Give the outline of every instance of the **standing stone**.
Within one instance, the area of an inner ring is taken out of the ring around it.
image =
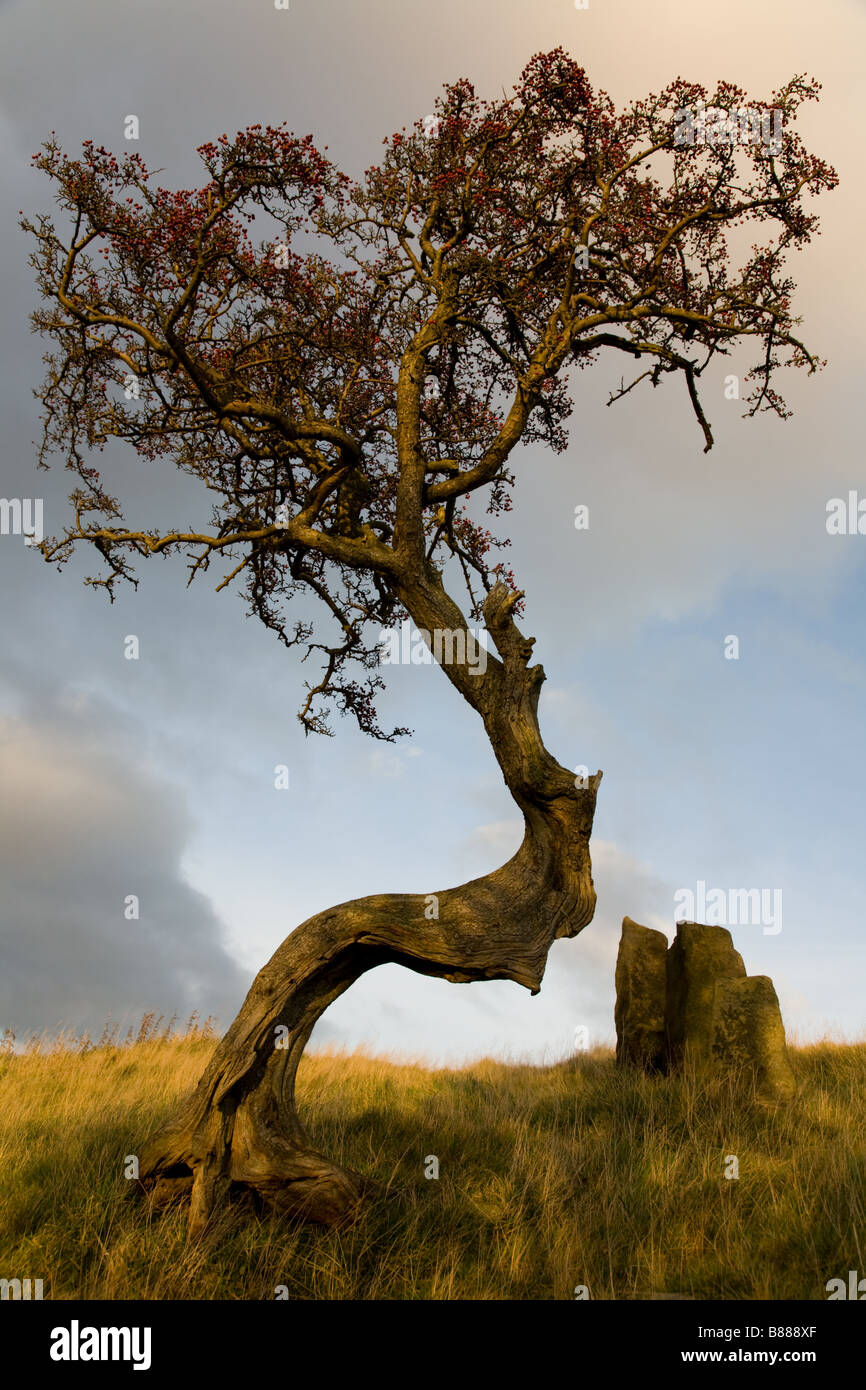
[[[742,957],[734,948],[730,932],[724,927],[679,921],[676,930],[676,937],[667,954],[666,1018],[669,1065],[676,1067],[687,1059],[698,1065],[713,1064],[713,1008],[715,987],[719,981],[746,979],[746,972]]]
[[[770,977],[751,976],[746,978],[719,980],[715,986],[712,1015],[712,1051],[715,1063],[720,1068],[745,1067],[754,1077],[757,1094],[762,1101],[773,1104],[789,1101],[795,1093],[796,1084],[788,1056],[783,1022],[778,999]]]
[[[616,1061],[618,1066],[634,1066],[649,1070],[663,1069],[666,1052],[665,1010],[667,981],[666,962],[668,943],[664,933],[638,924],[626,916],[623,920],[615,977],[616,998],[615,1023],[617,1036]]]
[[[669,950],[664,933],[644,927],[625,916],[616,967],[616,1065],[677,1073],[685,1064],[693,1065],[702,1076],[740,1076],[763,1103],[781,1104],[795,1096],[796,1084],[787,1049],[779,1002],[769,976],[750,977],[726,927],[687,922],[677,923],[676,937]]]

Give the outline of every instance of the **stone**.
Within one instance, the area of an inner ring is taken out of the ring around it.
[[[679,921],[675,939],[668,950],[665,934],[624,918],[616,968],[616,1065],[673,1073],[691,1065],[701,1075],[743,1079],[762,1103],[781,1104],[795,1096],[796,1084],[788,1053],[779,1002],[770,977],[749,975],[726,927]]]
[[[667,953],[666,1010],[668,1065],[676,1069],[688,1060],[699,1068],[713,1063],[713,1008],[715,987],[721,981],[746,979],[746,972],[742,957],[734,948],[730,932],[724,927],[679,921],[676,928],[676,937]]]
[[[716,982],[712,1011],[712,1051],[715,1064],[720,1069],[744,1068],[753,1077],[758,1098],[769,1104],[784,1103],[794,1096],[796,1085],[787,1050],[785,1034],[778,998],[771,979],[766,976],[749,976],[741,979],[723,979]]]
[[[617,1038],[616,1061],[618,1066],[632,1066],[647,1070],[664,1069],[666,1053],[665,1007],[666,1003],[668,942],[664,933],[641,925],[626,916],[623,921],[615,975],[616,998],[615,1021]]]

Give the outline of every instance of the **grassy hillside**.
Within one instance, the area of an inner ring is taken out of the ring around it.
[[[357,1053],[308,1054],[299,1072],[299,1105],[316,1143],[330,1155],[391,1183],[391,1195],[371,1206],[353,1227],[339,1231],[297,1226],[248,1210],[220,1222],[201,1246],[185,1249],[183,1212],[149,1216],[123,1177],[123,1160],[198,1079],[215,1040],[197,1028],[178,1038],[157,1037],[145,1026],[142,1040],[130,1045],[75,1043],[0,1054],[0,1277],[44,1278],[46,1298],[270,1299],[285,1284],[291,1298],[437,1299],[572,1298],[577,1284],[597,1299],[646,1297],[662,1293],[717,1299],[825,1299],[825,1281],[855,1268],[866,1276],[866,1044],[791,1049],[801,1094],[788,1110],[772,1113],[722,1087],[710,1090],[685,1079],[653,1079],[617,1074],[610,1052],[589,1053],[546,1068],[483,1061],[462,1069],[436,1071]],[[726,1155],[738,1156],[739,1179],[724,1178]],[[423,1175],[428,1154],[439,1157],[439,1180]]]

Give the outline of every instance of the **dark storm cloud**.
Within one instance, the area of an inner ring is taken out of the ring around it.
[[[44,707],[26,719],[11,714],[0,719],[0,881],[0,1025],[21,1034],[59,1026],[98,1031],[109,1016],[127,1025],[149,1010],[186,1017],[193,1011],[217,1015],[223,1027],[231,1020],[249,982],[221,945],[222,927],[208,898],[185,883],[180,860],[192,829],[177,789],[158,779],[111,744],[111,710],[87,697],[69,697],[53,710]],[[139,919],[126,919],[125,905],[131,894],[139,899]]]

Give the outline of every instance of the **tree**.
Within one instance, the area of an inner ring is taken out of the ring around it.
[[[572,401],[570,373],[616,351],[644,369],[612,396],[681,377],[708,450],[713,440],[697,387],[708,365],[747,337],[757,341],[746,413],[789,413],[774,384],[778,367],[820,367],[797,336],[785,254],[808,243],[818,223],[803,201],[838,182],[833,169],[808,153],[792,128],[801,102],[817,97],[818,84],[797,76],[772,97],[785,129],[778,140],[742,123],[744,92],[722,82],[707,109],[707,89],[680,80],[619,112],[560,48],[530,60],[511,96],[485,103],[466,80],[446,87],[431,119],[386,139],[383,161],[352,182],[306,137],[258,125],[199,147],[208,182],[191,192],[159,188],[137,154],[120,158],[86,141],[81,160],[66,157],[53,134],[33,160],[52,180],[69,225],[63,236],[47,216],[26,220],[43,304],[32,321],[54,340],[41,393],[44,429],[39,465],[58,449],[78,476],[65,535],[42,541],[44,558],[61,566],[82,542],[97,549],[105,565],[89,584],[135,583],[134,558],[179,551],[189,557],[190,579],[217,565],[221,589],[239,583],[253,613],[284,642],[322,660],[299,714],[307,732],[327,733],[334,705],[373,737],[393,739],[408,731],[381,729],[374,702],[382,684],[377,643],[383,628],[408,615],[428,638],[447,633],[454,646],[441,665],[454,688],[476,710],[526,827],[521,849],[495,873],[437,894],[438,916],[421,894],[378,895],[341,904],[296,926],[260,973],[192,1096],[142,1153],[141,1176],[158,1201],[190,1192],[190,1232],[198,1232],[235,1185],[251,1188],[281,1208],[327,1223],[355,1211],[369,1184],[313,1150],[294,1109],[294,1072],[317,1017],[362,973],[387,961],[454,982],[509,978],[537,993],[552,941],[578,934],[595,911],[589,842],[600,773],[580,781],[544,748],[536,715],[544,672],[518,627],[522,596],[481,519],[508,511],[518,445],[535,442],[563,451]],[[215,498],[209,526],[161,531],[132,530],[91,459],[110,440],[128,441],[144,460],[168,458]],[[322,624],[287,620],[287,602],[303,589],[321,601]],[[481,617],[495,645],[483,669],[468,621]],[[751,222],[766,234],[734,270],[731,255]]]

